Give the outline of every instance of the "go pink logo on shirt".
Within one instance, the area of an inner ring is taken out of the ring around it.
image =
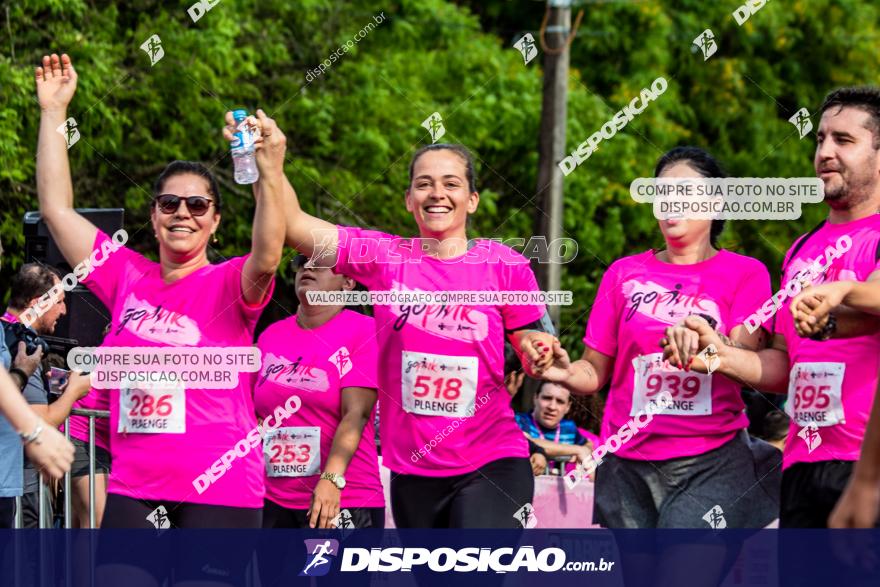
[[[264,360],[264,367],[258,385],[262,385],[268,381],[283,387],[300,389],[308,391],[325,392],[329,389],[329,381],[326,371],[320,368],[304,364],[302,355],[293,361],[282,356],[278,356],[272,353],[266,353]]]
[[[628,309],[625,320],[630,320],[636,312],[667,324],[675,324],[684,318],[695,313],[707,314],[713,317],[721,324],[719,307],[715,302],[702,294],[690,294],[683,292],[681,284],[676,284],[675,288],[670,290],[652,281],[645,283],[635,279],[630,279],[623,284],[622,291],[628,302]]]
[[[414,304],[408,305],[396,305],[390,304],[389,309],[397,318],[394,323],[393,327],[395,331],[400,331],[405,325],[410,325],[422,331],[445,338],[470,342],[478,342],[486,339],[488,335],[488,317],[485,313],[470,306],[441,304],[437,305]],[[399,282],[393,281],[392,291],[410,292],[423,290],[409,288]]]
[[[126,299],[115,334],[120,334],[124,329],[142,339],[167,345],[182,346],[194,346],[198,344],[201,338],[201,333],[195,321],[184,314],[158,306],[154,306],[148,301],[139,299],[134,293],[130,293]]]

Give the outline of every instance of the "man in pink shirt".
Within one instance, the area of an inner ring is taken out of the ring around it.
[[[828,517],[846,485],[859,454],[877,383],[880,360],[880,318],[839,305],[821,329],[809,338],[800,337],[790,312],[777,307],[771,347],[757,352],[725,344],[713,331],[693,318],[686,322],[693,344],[685,343],[691,349],[716,345],[720,362],[717,371],[755,389],[788,394],[786,409],[793,418],[785,448],[780,519],[781,527],[826,527]],[[781,287],[795,293],[807,282],[815,285],[843,280],[870,281],[880,279],[878,251],[880,239],[880,90],[873,88],[843,88],[828,94],[822,106],[814,164],[817,175],[823,180],[830,213],[826,221],[796,241],[785,257]],[[665,348],[667,356],[676,353],[674,342]],[[693,368],[705,370],[702,361],[696,360]],[[672,342],[680,332],[670,332]]]

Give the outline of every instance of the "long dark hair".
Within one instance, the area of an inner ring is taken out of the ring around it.
[[[658,161],[655,167],[654,176],[658,177],[664,169],[680,161],[685,163],[706,178],[725,178],[727,174],[716,159],[707,151],[701,148],[692,146],[681,146],[673,149],[664,154]],[[721,219],[712,220],[710,231],[710,243],[715,249],[719,249],[718,240],[724,228],[725,220]]]

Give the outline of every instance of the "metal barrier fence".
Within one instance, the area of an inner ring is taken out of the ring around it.
[[[554,462],[558,465],[555,467],[546,467],[544,475],[564,476],[566,472],[566,464],[569,462],[574,460],[574,456],[564,455],[559,455],[561,456],[547,457],[548,465],[550,462]]]
[[[95,435],[95,423],[97,418],[109,418],[110,412],[105,410],[81,409],[75,408],[71,410],[71,416],[78,416],[89,417],[89,440],[88,444],[89,462],[89,529],[94,529],[96,525],[95,512]],[[39,528],[52,528],[52,520],[48,518],[46,512],[49,500],[49,490],[41,476],[39,480],[38,503]],[[72,489],[71,472],[64,474],[64,528],[71,528],[72,514]],[[565,476],[565,464],[575,458],[571,456],[548,457],[548,461],[554,461],[558,467],[549,468],[545,471],[544,475]],[[22,497],[16,497],[16,510],[14,526],[17,530],[23,526]],[[69,416],[65,421],[65,437],[70,440]]]
[[[96,525],[95,512],[95,422],[97,418],[109,418],[109,411],[103,410],[81,409],[75,408],[71,410],[71,415],[88,417],[89,439],[88,443],[89,465],[88,481],[89,485],[89,529],[94,529]],[[39,476],[38,505],[38,528],[51,528],[53,523],[47,514],[49,499],[49,490],[43,479]],[[72,489],[71,472],[67,472],[64,476],[64,528],[71,528],[72,514]],[[14,527],[19,530],[23,525],[22,497],[16,497],[16,511],[14,523]],[[70,418],[65,419],[65,437],[70,441]]]

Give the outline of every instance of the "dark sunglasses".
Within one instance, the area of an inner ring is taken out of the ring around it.
[[[199,196],[192,196],[184,198],[173,194],[163,194],[156,197],[154,200],[160,211],[166,214],[172,214],[176,213],[180,206],[181,201],[185,200],[187,208],[192,216],[204,216],[208,211],[213,201],[207,197]]]

